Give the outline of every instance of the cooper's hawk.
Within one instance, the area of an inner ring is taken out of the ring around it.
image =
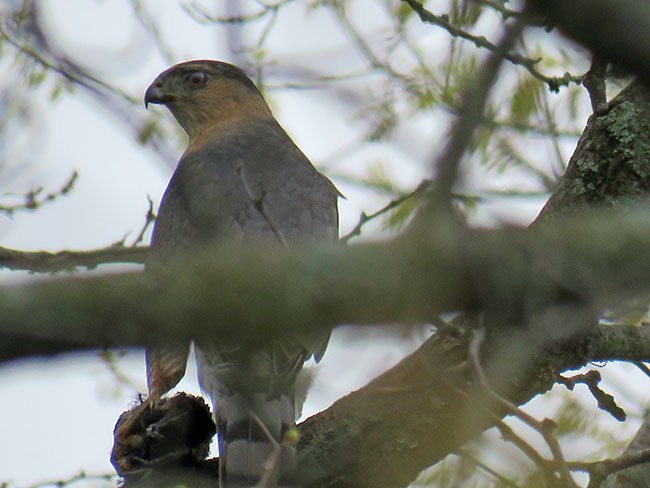
[[[316,241],[336,241],[338,233],[337,190],[331,182],[316,170],[275,119],[259,91],[242,70],[224,62],[200,60],[178,64],[160,74],[146,90],[145,104],[153,103],[166,105],[189,137],[189,143],[164,194],[153,233],[149,266],[160,266],[170,260],[212,245],[246,245],[294,248]],[[293,456],[292,447],[280,447],[286,432],[295,423],[294,382],[304,363],[311,355],[320,360],[330,333],[306,332],[272,342],[259,349],[222,347],[217,339],[196,344],[200,386],[213,402],[218,432],[220,455],[220,487],[255,486],[273,468],[270,486],[274,486]],[[148,350],[147,365],[150,394],[154,401],[176,384],[184,373],[187,347]],[[218,290],[214,290],[214,299],[219,300]]]

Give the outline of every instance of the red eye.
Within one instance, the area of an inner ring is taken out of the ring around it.
[[[197,88],[202,86],[206,83],[207,79],[207,75],[202,71],[195,71],[188,75],[187,80],[189,84],[193,87]]]

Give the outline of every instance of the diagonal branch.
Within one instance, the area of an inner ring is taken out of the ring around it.
[[[469,143],[482,120],[488,98],[504,58],[511,47],[516,43],[525,24],[519,20],[512,26],[507,28],[498,46],[494,46],[494,50],[482,66],[477,79],[464,94],[457,121],[452,130],[452,136],[444,152],[439,159],[436,166],[435,193],[441,202],[450,202],[453,186],[456,182],[458,171],[462,157],[469,148]]]
[[[327,410],[300,424],[301,436],[301,471],[312,476],[305,485],[311,487],[403,487],[413,480],[421,470],[440,460],[483,430],[499,423],[498,419],[508,412],[477,407],[475,376],[469,369],[455,367],[465,360],[467,342],[449,337],[435,336],[416,352],[362,389],[339,400]],[[625,335],[630,334],[629,341],[640,340],[650,347],[650,328],[620,327],[604,327],[596,329],[582,339],[553,346],[536,359],[534,366],[516,375],[508,371],[509,379],[517,382],[520,388],[507,394],[506,400],[514,404],[521,404],[552,387],[555,375],[562,371],[579,367],[596,358],[622,359],[614,344]],[[496,377],[492,371],[486,373],[489,384],[502,383],[503,378]],[[650,350],[639,351],[640,355],[648,354]],[[526,348],[526,343],[521,341],[521,347]]]
[[[438,26],[446,30],[450,35],[464,39],[471,42],[477,47],[486,49],[497,54],[500,50],[499,46],[492,43],[482,36],[476,36],[457,27],[450,23],[448,16],[434,14],[425,8],[423,4],[418,0],[401,0],[410,6],[423,22]],[[501,54],[504,59],[515,65],[520,66],[527,70],[533,77],[547,84],[551,91],[556,92],[563,86],[567,86],[572,83],[579,85],[582,81],[582,76],[571,75],[570,73],[566,73],[561,77],[552,77],[545,75],[536,69],[539,60],[528,58],[522,55],[511,53],[506,51]],[[515,17],[525,22],[525,16],[519,15],[509,15]]]

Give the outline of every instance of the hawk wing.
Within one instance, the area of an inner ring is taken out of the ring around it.
[[[318,241],[335,241],[338,236],[337,190],[329,180],[317,171],[274,119],[260,119],[243,125],[211,139],[201,147],[190,147],[179,163],[162,200],[151,243],[151,263],[160,264],[174,257],[185,256],[199,248],[216,245],[277,245],[292,249]],[[309,332],[271,345],[264,353],[268,355],[280,385],[292,383],[305,360],[312,354],[319,360],[328,342],[329,332]],[[225,350],[219,357],[220,361],[229,361]],[[172,351],[166,351],[168,360],[173,359]],[[214,289],[216,300],[220,290]]]

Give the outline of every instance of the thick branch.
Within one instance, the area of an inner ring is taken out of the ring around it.
[[[599,466],[598,463],[585,463],[586,470],[592,472],[596,470],[601,475],[601,479],[610,474],[615,472],[616,474],[608,479],[602,486],[609,488],[632,488],[650,485],[650,417],[646,416],[646,418],[633,439],[624,452],[620,457],[605,461],[603,466]]]
[[[2,319],[0,359],[16,358],[16,340],[57,340],[75,344],[82,348],[108,346],[139,346],[157,340],[183,339],[219,336],[221,342],[263,340],[281,331],[286,333],[307,327],[327,327],[341,323],[382,323],[427,321],[443,311],[508,310],[507,323],[522,322],[539,311],[565,303],[566,299],[604,306],[617,299],[650,289],[650,224],[645,210],[619,217],[597,213],[538,227],[531,231],[519,229],[457,232],[449,228],[435,229],[436,241],[384,243],[314,251],[303,256],[227,250],[196,256],[192,261],[171,266],[158,274],[126,273],[94,278],[71,278],[0,287],[0,315]],[[34,349],[33,355],[53,351]]]
[[[606,112],[592,115],[556,191],[547,202],[537,221],[545,221],[573,214],[595,206],[603,208],[623,209],[648,198],[650,190],[650,93],[642,82],[636,81],[631,84],[610,102]]]
[[[416,352],[362,389],[339,400],[332,407],[301,424],[301,473],[307,473],[310,487],[403,487],[415,478],[419,472],[457,449],[481,431],[494,425],[504,412],[490,411],[482,406],[476,394],[479,390],[466,363],[466,343],[461,339],[443,336],[432,338]],[[598,327],[582,339],[553,347],[518,374],[513,369],[506,372],[508,379],[517,386],[502,393],[513,403],[521,404],[550,389],[561,371],[576,368],[590,361],[647,357],[650,353],[650,327]],[[492,384],[504,382],[492,372],[487,379]],[[519,342],[519,347],[526,349],[526,342]]]

